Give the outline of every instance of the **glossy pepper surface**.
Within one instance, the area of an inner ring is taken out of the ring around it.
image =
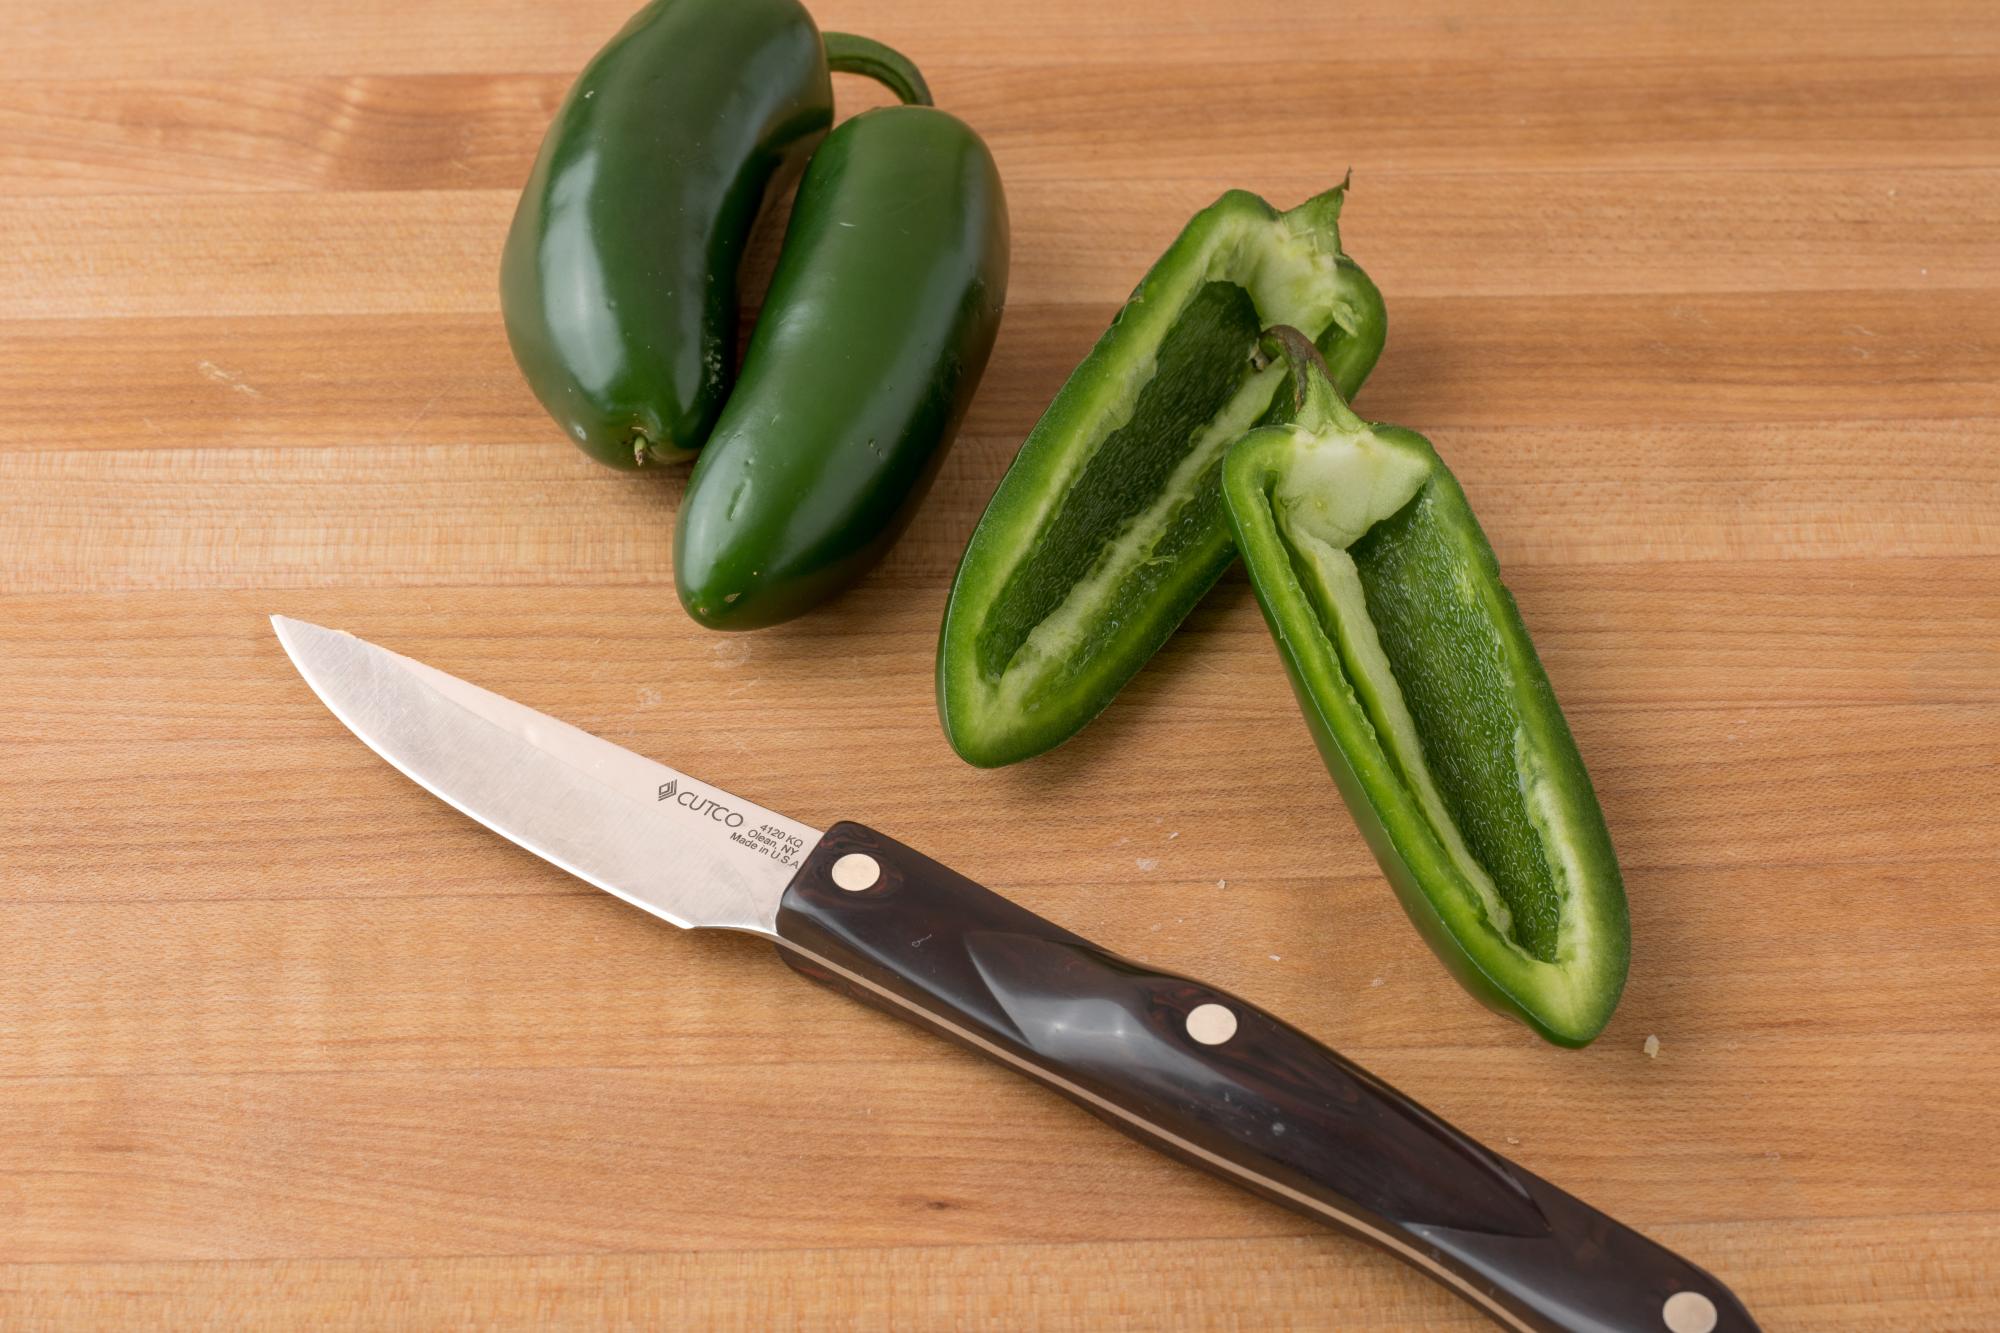
[[[1222,483],[1228,514],[1259,601],[1318,747],[1347,804],[1408,914],[1441,960],[1475,997],[1562,1045],[1583,1046],[1604,1028],[1623,990],[1629,950],[1627,910],[1618,863],[1588,775],[1495,557],[1459,485],[1425,438],[1399,427],[1365,424],[1341,399],[1304,336],[1284,329],[1274,348],[1295,373],[1293,422],[1253,430],[1229,448]]]
[[[867,111],[839,125],[816,152],[797,193],[782,251],[737,384],[689,482],[675,533],[675,576],[682,604],[695,619],[715,629],[748,629],[782,621],[811,608],[854,580],[889,547],[932,482],[991,353],[1001,316],[1008,276],[1008,219],[999,173],[983,141],[965,122],[934,108],[904,106]]]
[[[1358,388],[1380,353],[1386,321],[1379,293],[1363,271],[1341,252],[1338,227],[1343,186],[1281,214],[1256,195],[1234,190],[1197,215],[1150,271],[1024,442],[970,539],[951,592],[941,636],[936,686],[946,737],[961,756],[982,767],[1009,763],[1052,748],[1086,725],[1153,654],[1234,558],[1218,486],[1223,451],[1275,407],[1282,372],[1256,360],[1263,327],[1280,321],[1303,328],[1318,341],[1345,390]]]
[[[907,101],[928,101],[920,74],[897,54],[867,39],[820,32],[798,0],[657,0],[638,13],[593,59],[573,85],[547,131],[507,236],[501,267],[502,310],[513,354],[539,400],[574,443],[607,464],[629,468],[686,458],[705,440],[728,392],[737,325],[737,274],[749,233],[773,185],[810,155],[833,121],[829,68],[878,77]]]

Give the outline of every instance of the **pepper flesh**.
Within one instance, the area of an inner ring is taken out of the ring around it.
[[[982,140],[965,122],[935,108],[903,106],[869,110],[842,123],[816,153],[799,188],[781,255],[735,388],[689,482],[675,533],[675,578],[681,601],[694,620],[715,629],[748,629],[780,622],[814,607],[860,576],[893,543],[934,478],[990,355],[1000,322],[1008,274],[1008,218],[999,173]]]
[[[1615,854],[1586,770],[1493,554],[1459,485],[1425,439],[1399,427],[1366,424],[1340,399],[1304,336],[1285,329],[1278,347],[1295,372],[1294,421],[1251,431],[1229,448],[1222,487],[1229,517],[1259,601],[1317,745],[1350,810],[1414,923],[1443,962],[1473,995],[1560,1045],[1584,1046],[1604,1028],[1623,989],[1630,949],[1626,903]]]
[[[529,385],[551,416],[584,452],[612,466],[630,468],[686,459],[705,441],[729,390],[736,339],[738,271],[755,218],[779,184],[803,163],[833,122],[830,70],[858,72],[885,83],[905,101],[929,102],[916,67],[877,42],[818,30],[799,0],[657,0],[637,13],[585,67],[551,121],[510,226],[501,263],[501,304],[511,349]]]
[[[1026,758],[1062,743],[1096,716],[1160,646],[1233,559],[1234,552],[1217,485],[1226,445],[1280,406],[1279,371],[1256,364],[1258,336],[1273,321],[1299,325],[1318,340],[1345,391],[1357,389],[1380,353],[1386,320],[1379,294],[1362,270],[1340,251],[1338,224],[1344,184],[1282,214],[1256,195],[1234,190],[1197,215],[1147,275],[1025,441],[969,541],[950,595],[940,641],[937,685],[941,720],[952,747],[970,763],[990,767]]]

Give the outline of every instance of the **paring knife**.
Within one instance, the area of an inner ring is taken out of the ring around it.
[[[1576,1333],[1737,1333],[1757,1327],[1741,1302],[1714,1276],[1491,1151],[1302,1032],[1231,994],[1112,955],[868,827],[845,821],[823,833],[487,691],[347,634],[276,616],[276,634],[306,681],[344,725],[408,777],[477,821],[588,882],[680,927],[732,929],[769,938],[796,970],[1025,1072],[1132,1137],[1318,1221],[1337,1225],[1385,1248],[1514,1329]]]

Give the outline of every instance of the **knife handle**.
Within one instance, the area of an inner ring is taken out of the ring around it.
[[[1507,1328],[1570,1333],[1737,1333],[1757,1327],[1739,1300],[1712,1275],[1489,1150],[1307,1035],[1231,994],[1112,955],[878,832],[843,822],[828,831],[785,891],[776,922],[786,960],[802,972],[1032,1075],[1130,1136],[1307,1216],[1342,1227],[1378,1244],[1476,1304]]]

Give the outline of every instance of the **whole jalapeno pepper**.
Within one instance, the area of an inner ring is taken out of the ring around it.
[[[1000,323],[1008,275],[1008,219],[998,168],[977,133],[940,109],[905,106],[866,111],[836,128],[813,157],[798,190],[784,245],[737,384],[689,482],[675,533],[675,583],[688,614],[713,629],[749,629],[790,618],[828,598],[870,566],[896,538],[934,477],[984,369]]]
[[[808,156],[833,122],[829,70],[861,73],[884,82],[906,102],[928,103],[928,92],[916,67],[878,42],[819,30],[798,0],[656,0],[633,17],[580,74],[551,123],[511,224],[500,267],[502,308],[511,348],[532,390],[559,425],[589,455],[624,469],[687,458],[706,439],[728,393],[737,326],[737,274],[749,234],[774,185]]]

